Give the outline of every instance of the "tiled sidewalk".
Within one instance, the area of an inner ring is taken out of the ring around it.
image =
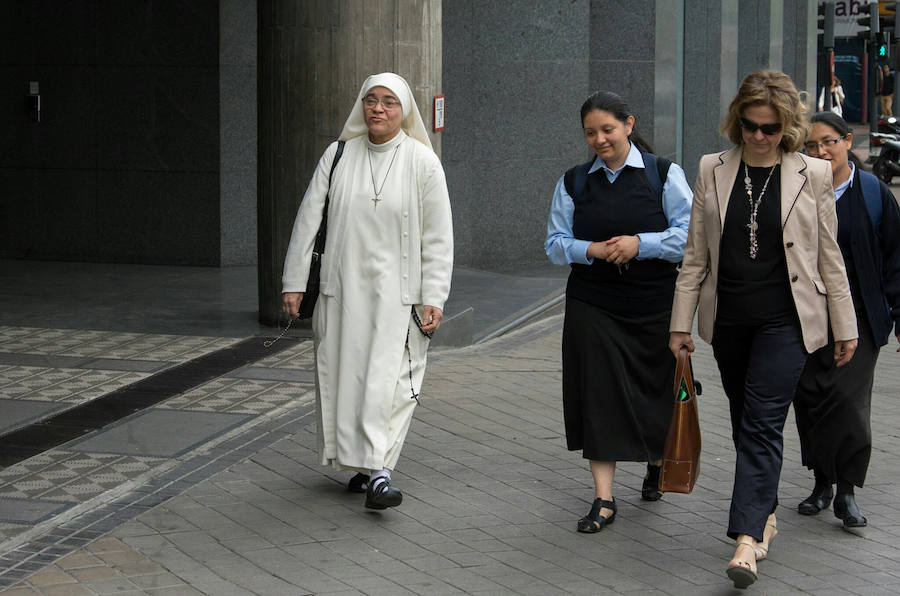
[[[286,349],[197,386],[95,432],[0,470],[0,588],[7,586],[110,531],[141,512],[197,482],[185,483],[181,478],[199,471],[207,477],[235,461],[234,451],[245,444],[247,433],[265,429],[267,423],[290,409],[301,409],[312,401],[311,341],[283,340]],[[60,411],[89,402],[156,373],[234,345],[239,339],[210,337],[46,329],[1,326],[0,331],[0,430],[5,432],[37,422]],[[223,450],[235,436],[244,437]],[[216,458],[208,457],[218,449]]]
[[[617,522],[597,535],[576,534],[573,524],[590,507],[590,477],[579,455],[566,451],[561,421],[559,360],[561,317],[556,316],[484,345],[432,354],[422,398],[395,479],[406,495],[398,509],[375,514],[362,508],[362,497],[343,490],[348,476],[317,465],[314,419],[308,404],[285,404],[281,412],[177,462],[177,466],[138,487],[146,501],[110,502],[95,512],[109,529],[51,561],[7,591],[11,594],[209,594],[218,596],[260,594],[705,594],[732,593],[723,571],[734,546],[724,535],[734,462],[727,408],[708,345],[698,344],[694,365],[704,385],[701,407],[704,447],[700,482],[692,495],[667,495],[656,504],[640,501],[642,464],[621,464],[616,478]],[[871,526],[854,534],[844,531],[829,509],[813,519],[800,516],[793,509],[811,488],[810,474],[801,468],[793,420],[787,422],[778,535],[751,591],[773,594],[894,594],[900,592],[900,516],[895,505],[900,467],[899,355],[886,346],[879,362],[873,408],[874,449],[867,486],[857,496]],[[200,409],[208,401],[220,405],[221,393],[253,394],[259,377],[303,374],[299,354],[282,354],[222,381],[208,399],[180,396],[180,402]],[[65,524],[43,536],[46,544],[67,528]]]

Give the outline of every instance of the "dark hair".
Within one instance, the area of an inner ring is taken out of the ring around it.
[[[605,91],[597,91],[587,98],[581,108],[581,120],[583,125],[584,120],[589,113],[595,110],[600,110],[612,114],[615,118],[623,123],[627,123],[628,116],[634,116],[623,98],[613,92]],[[653,150],[649,143],[642,138],[637,132],[636,125],[634,125],[631,133],[628,138],[638,149],[647,153],[653,153]]]
[[[821,123],[828,126],[841,136],[845,136],[853,132],[851,127],[842,117],[831,111],[816,112],[810,119],[810,124]],[[851,148],[848,152],[848,159],[853,162],[855,166],[861,168],[862,164],[859,158],[855,155]]]

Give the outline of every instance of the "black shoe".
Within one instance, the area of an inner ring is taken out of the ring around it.
[[[661,465],[652,465],[648,463],[647,468],[647,474],[643,481],[641,492],[642,499],[646,501],[656,501],[660,499],[662,494],[659,490],[659,480],[661,469]]]
[[[817,481],[811,495],[799,504],[797,509],[799,514],[808,516],[817,514],[821,511],[828,508],[831,503],[833,496],[833,491],[830,483],[821,483]]]
[[[391,486],[389,479],[375,483],[376,482],[369,482],[366,492],[365,508],[382,510],[390,507],[394,507],[401,504],[403,497],[400,490]]]
[[[362,473],[358,473],[350,479],[347,486],[347,491],[357,493],[362,493],[366,492],[370,478],[370,476]]]
[[[854,493],[840,493],[835,496],[833,510],[836,517],[842,520],[844,527],[851,528],[867,527],[867,520],[860,511],[855,501]]]
[[[577,526],[577,531],[585,533],[594,533],[598,532],[614,521],[617,509],[614,497],[611,502],[600,498],[596,498],[589,513],[578,521]],[[600,516],[599,514],[602,508],[612,509],[612,514],[608,517]]]

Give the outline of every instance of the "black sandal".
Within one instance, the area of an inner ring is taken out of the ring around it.
[[[347,485],[347,489],[349,492],[360,493],[365,493],[371,476],[362,473],[358,473],[350,479]]]
[[[643,481],[641,492],[642,499],[646,501],[656,501],[660,499],[662,494],[659,490],[659,481],[661,469],[661,465],[652,465],[648,463],[647,466],[647,474]]]
[[[577,531],[584,533],[594,533],[598,532],[614,521],[617,509],[614,497],[611,501],[604,500],[600,498],[596,498],[593,503],[590,512],[584,517],[579,520],[577,526]],[[599,514],[602,508],[611,509],[613,513],[608,517],[600,516]]]

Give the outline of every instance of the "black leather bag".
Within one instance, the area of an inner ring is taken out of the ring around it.
[[[327,232],[327,222],[330,197],[330,187],[333,174],[344,149],[345,141],[339,141],[337,149],[329,175],[329,186],[325,201],[321,223],[315,239],[307,286],[299,308],[298,319],[308,319],[312,317],[318,299],[320,288],[320,275],[321,261],[324,251]]]

